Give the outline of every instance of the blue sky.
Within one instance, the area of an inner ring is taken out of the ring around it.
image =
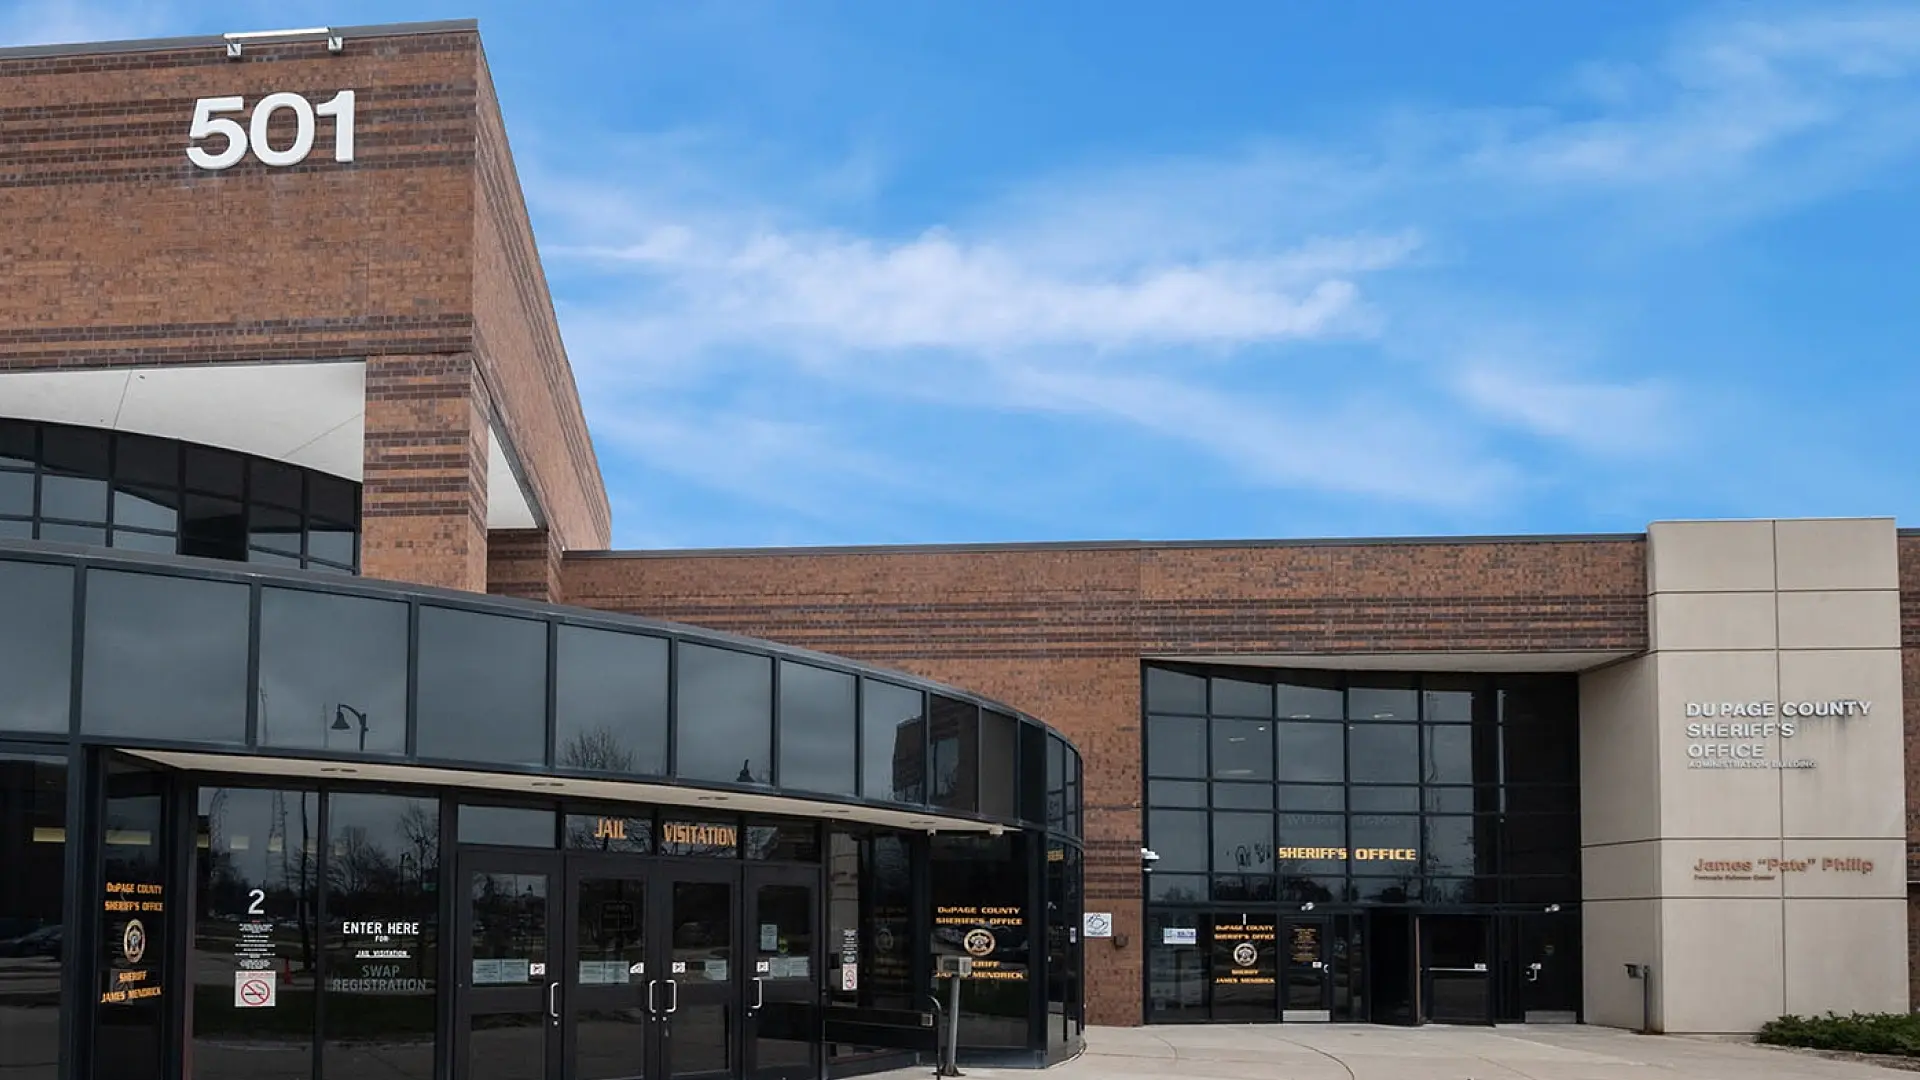
[[[1667,517],[1880,514],[1920,525],[1919,372],[1920,5],[1835,3],[1691,5],[1663,0],[1493,0],[1172,4],[1113,0],[527,4],[30,2],[0,5],[0,41],[16,43],[478,16],[615,512],[619,547],[1627,531]]]

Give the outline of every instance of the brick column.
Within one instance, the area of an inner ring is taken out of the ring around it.
[[[561,574],[561,550],[557,540],[548,529],[495,530],[488,537],[488,593],[551,603],[564,603]]]
[[[369,357],[366,367],[366,402],[362,502],[362,575],[370,577],[479,592],[487,591],[487,467],[489,448],[488,404],[470,353]]]

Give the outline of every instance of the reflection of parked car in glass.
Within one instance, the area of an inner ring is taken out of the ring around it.
[[[0,941],[0,957],[38,957],[59,958],[61,954],[62,932],[61,925],[49,925],[18,937]]]

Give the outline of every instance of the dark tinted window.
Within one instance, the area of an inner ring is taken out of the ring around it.
[[[0,731],[66,732],[69,728],[73,594],[73,572],[69,567],[39,564],[0,562],[0,652],[0,725]]]
[[[105,892],[115,907],[105,909],[97,929],[85,938],[75,935],[74,945],[91,951],[100,1000],[95,1016],[92,1075],[103,1080],[158,1080],[166,1074],[165,1057],[170,1020],[165,993],[173,964],[163,931],[165,914],[179,911],[180,898],[168,895],[167,859],[163,856],[167,815],[160,795],[121,793],[119,780],[131,781],[144,788],[144,776],[129,773],[109,778],[109,796],[97,831]],[[144,950],[127,950],[128,941],[144,942]]]
[[[417,752],[421,758],[539,765],[546,757],[546,624],[538,621],[422,606],[420,616],[417,686]]]
[[[1020,723],[1021,754],[1021,815],[1024,820],[1036,824],[1044,824],[1046,819],[1046,772],[1047,742],[1045,729],[1038,724]]]
[[[677,773],[681,778],[747,784],[770,784],[771,749],[772,661],[767,657],[683,642],[677,644]]]
[[[1146,695],[1148,712],[1203,714],[1206,710],[1207,683],[1203,677],[1156,667],[1148,667],[1146,674]]]
[[[1267,682],[1227,677],[1213,677],[1211,681],[1211,714],[1217,716],[1253,717],[1262,718],[1271,717],[1273,706],[1273,689]]]
[[[127,486],[117,490],[114,497],[113,518],[116,525],[171,533],[178,530],[181,496],[177,491],[163,489]]]
[[[189,445],[185,449],[185,481],[188,488],[238,501],[243,494],[244,459],[234,454],[214,449]]]
[[[258,1080],[262,1056],[279,1062],[270,1074],[277,1080],[309,1077],[318,982],[319,799],[313,792],[236,788],[202,788],[198,794],[199,834],[197,845],[193,956],[193,1077],[197,1080]],[[267,971],[275,976],[274,1024],[258,1024],[258,1009],[242,1008],[236,1003],[240,976]]]
[[[275,462],[255,458],[250,464],[250,496],[253,501],[298,511],[303,508],[303,471]]]
[[[1273,819],[1271,813],[1219,812],[1213,816],[1213,849],[1212,868],[1217,873],[1250,874],[1269,874],[1273,872]]]
[[[237,500],[189,493],[185,498],[181,529],[180,552],[185,555],[228,560],[243,560],[246,552],[246,534],[242,503]]]
[[[396,753],[406,750],[407,605],[401,602],[273,588],[262,589],[260,621],[260,693],[257,738],[260,745]]]
[[[872,680],[862,680],[862,742],[863,772],[862,793],[865,798],[910,803],[924,802],[925,744],[924,696],[920,691]]]
[[[798,823],[748,825],[745,830],[746,844],[744,854],[747,859],[817,862],[820,856],[819,830],[815,825]]]
[[[1212,751],[1212,775],[1218,779],[1251,780],[1269,780],[1273,779],[1274,749],[1273,723],[1267,721],[1215,719],[1211,723]]]
[[[1016,718],[1006,714],[983,710],[982,717],[980,809],[982,813],[1007,818],[1015,817],[1018,742]]]
[[[172,488],[178,487],[181,477],[181,445],[177,442],[138,435],[123,434],[118,437],[114,466],[114,479],[133,483]]]
[[[932,694],[929,734],[930,768],[932,782],[929,803],[945,808],[966,811],[976,810],[978,803],[978,708],[971,703]]]
[[[1181,717],[1155,717],[1147,720],[1147,766],[1150,775],[1179,778],[1204,778],[1206,774],[1208,728],[1205,721]]]
[[[37,439],[37,429],[35,425],[21,421],[0,419],[0,468],[32,468],[38,460]]]
[[[249,589],[244,585],[94,569],[87,575],[82,727],[86,732],[149,739],[170,739],[244,743],[246,717]]]
[[[327,963],[322,1074],[331,1077],[366,1075],[369,1061],[379,1061],[378,1074],[388,1080],[433,1080],[439,935],[438,912],[439,805],[435,799],[368,794],[335,794],[329,797],[326,921],[322,937]],[[374,935],[366,930],[376,923],[389,932],[397,926],[404,932]]]
[[[1155,877],[1162,873],[1204,872],[1207,868],[1209,846],[1207,825],[1208,815],[1200,811],[1178,810],[1153,810],[1148,813],[1148,847],[1160,857],[1152,866]]]
[[[12,457],[0,456],[0,536],[38,538],[58,543],[100,546],[292,567],[303,565],[331,572],[353,573],[357,564],[358,484],[293,466],[164,439],[56,424],[10,424]],[[318,524],[307,516],[307,503],[323,507]]]
[[[959,1030],[966,1045],[1026,1048],[1032,1030],[1028,1012],[1028,979],[1034,975],[1030,927],[1037,923],[1028,901],[1032,865],[1037,861],[1026,834],[1015,832],[993,838],[940,834],[929,841],[929,882],[936,923],[943,931],[932,938],[935,956],[974,955],[975,978],[961,981]],[[977,944],[973,950],[963,948],[971,935]],[[972,935],[975,930],[987,930],[985,937]]]
[[[668,641],[662,638],[562,625],[557,631],[555,764],[559,767],[620,774],[663,775],[667,772],[668,704]]]
[[[58,758],[0,755],[0,852],[5,852],[5,871],[0,873],[0,924],[7,939],[4,984],[19,990],[0,993],[0,1075],[13,1080],[56,1080],[60,1009],[46,994],[61,987],[63,954],[70,941],[63,927],[66,890],[66,761]],[[26,992],[28,987],[45,988],[41,993]]]
[[[1456,677],[1429,675],[1422,680],[1422,701],[1423,719],[1429,723],[1470,723],[1475,719],[1476,703],[1481,680],[1469,677]]]
[[[1148,782],[1148,805],[1155,807],[1206,807],[1208,798],[1208,787],[1204,782],[1196,781],[1156,780]]]
[[[252,546],[292,556],[297,566],[302,545],[303,518],[299,512],[274,506],[256,504],[250,510],[248,541]]]
[[[1347,693],[1348,718],[1359,721],[1412,722],[1418,719],[1418,699],[1414,678],[1407,676],[1368,675],[1354,677]]]
[[[857,795],[856,755],[857,729],[855,676],[799,663],[782,660],[779,679],[780,721],[779,783],[784,788]]]
[[[1414,783],[1419,780],[1419,754],[1418,729],[1415,725],[1354,723],[1350,731],[1351,779],[1356,782]]]
[[[1276,685],[1276,716],[1282,720],[1297,719],[1338,720],[1345,716],[1344,697],[1335,677],[1316,675],[1312,673],[1290,673]]]
[[[1471,784],[1474,778],[1474,742],[1475,728],[1463,725],[1426,726],[1423,730],[1424,743],[1423,780],[1428,783],[1443,784]]]
[[[460,805],[457,810],[459,843],[547,848],[556,846],[557,814],[551,810],[475,805]]]
[[[1342,782],[1346,777],[1345,748],[1345,726],[1335,723],[1293,723],[1283,722],[1278,725],[1279,779],[1292,782]]]
[[[43,519],[58,519],[92,523],[103,523],[107,520],[108,486],[104,480],[83,476],[65,476],[48,471],[42,475],[39,514]]]
[[[0,471],[0,515],[10,515],[24,518],[33,516],[35,480],[33,473]]]
[[[1223,809],[1273,809],[1274,786],[1267,783],[1217,783],[1211,786],[1214,806]],[[1170,783],[1166,781],[1155,781],[1155,783]]]

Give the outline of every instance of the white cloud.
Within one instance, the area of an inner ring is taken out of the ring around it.
[[[1539,370],[1489,364],[1470,367],[1458,373],[1456,387],[1463,399],[1486,415],[1517,426],[1537,436],[1608,456],[1652,456],[1667,450],[1674,440],[1671,387],[1656,379],[1642,379],[1621,383],[1607,383]]]
[[[1254,135],[1215,155],[1094,163],[1038,176],[902,232],[852,230],[837,211],[845,200],[885,196],[877,154],[782,173],[775,152],[680,132],[626,141],[614,177],[528,175],[555,267],[592,277],[562,312],[582,379],[605,390],[596,425],[639,400],[660,431],[674,432],[675,400],[766,369],[956,410],[1049,413],[1092,419],[1130,437],[1178,445],[1259,489],[1322,492],[1462,514],[1491,514],[1536,484],[1562,482],[1568,456],[1606,462],[1683,450],[1693,387],[1657,359],[1618,350],[1608,318],[1573,302],[1545,303],[1533,277],[1561,276],[1564,291],[1605,244],[1644,262],[1655,250],[1843,189],[1891,157],[1920,147],[1920,10],[1818,8],[1799,15],[1702,20],[1680,26],[1666,51],[1643,62],[1602,60],[1569,73],[1577,104],[1407,109],[1310,145]],[[706,483],[789,510],[819,504],[836,469],[904,490],[919,480],[884,448],[862,448],[833,416],[789,416],[775,407],[721,439]],[[1464,333],[1436,311],[1465,291],[1484,333]],[[1523,327],[1557,343],[1551,353],[1479,344],[1522,336]],[[630,445],[657,462],[677,451],[651,435]],[[789,480],[767,487],[737,481],[772,467]]]

